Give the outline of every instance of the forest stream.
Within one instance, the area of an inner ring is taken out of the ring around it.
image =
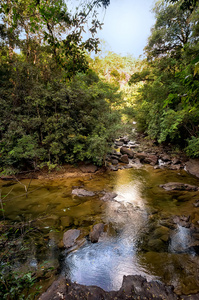
[[[1,181],[2,195],[9,193],[4,208],[4,216],[8,224],[29,224],[29,232],[24,238],[26,246],[22,256],[13,255],[13,267],[21,271],[28,271],[41,273],[40,284],[43,290],[54,280],[57,268],[61,265],[61,272],[73,282],[86,285],[97,285],[106,291],[119,290],[122,283],[123,275],[141,275],[150,280],[158,280],[168,285],[173,285],[177,294],[184,294],[195,293],[199,291],[199,279],[198,270],[199,266],[198,247],[199,229],[198,232],[199,208],[195,204],[199,198],[199,191],[168,191],[159,186],[169,182],[179,182],[199,186],[199,179],[181,170],[155,169],[151,166],[145,165],[134,168],[89,175],[84,177],[50,180],[23,180],[19,182],[9,182]],[[64,249],[62,240],[64,232],[70,229],[80,229],[81,233],[79,243],[68,249]],[[89,239],[89,234],[94,224],[105,223],[104,231],[96,243],[92,243]],[[79,196],[72,193],[77,187],[93,193],[87,196]],[[103,196],[111,192],[118,194],[115,198],[104,201]],[[29,185],[28,194],[24,192],[24,187]]]

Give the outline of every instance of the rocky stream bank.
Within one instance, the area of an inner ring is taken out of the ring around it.
[[[149,164],[156,169],[161,169],[166,168],[172,170],[178,170],[183,169],[195,176],[199,178],[199,159],[189,159],[184,153],[177,150],[173,150],[171,146],[159,146],[154,142],[146,139],[141,135],[137,135],[135,140],[131,141],[128,136],[121,137],[115,140],[114,143],[115,148],[112,152],[108,154],[106,160],[106,164],[111,170],[116,171],[119,169],[128,168],[134,167],[137,168],[144,164]]]

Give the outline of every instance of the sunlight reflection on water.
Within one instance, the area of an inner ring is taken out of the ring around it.
[[[104,213],[104,223],[108,224],[112,224],[117,233],[116,237],[106,235],[102,236],[97,244],[91,244],[89,241],[86,246],[85,246],[74,253],[70,253],[66,260],[66,262],[70,269],[70,279],[79,283],[87,285],[96,285],[106,290],[117,290],[121,287],[124,274],[125,275],[142,275],[150,279],[155,277],[149,274],[140,263],[136,253],[136,244],[140,230],[147,221],[147,214],[145,208],[144,200],[142,199],[140,191],[141,185],[138,181],[132,180],[130,176],[124,178],[124,176],[120,177],[119,172],[116,181],[116,186],[114,190],[118,195],[113,201],[107,201]]]

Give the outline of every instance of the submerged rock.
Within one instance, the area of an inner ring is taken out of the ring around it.
[[[160,252],[164,252],[165,250],[165,244],[163,240],[162,239],[154,238],[155,239],[150,239],[148,243],[148,247],[151,251]]]
[[[170,236],[170,232],[169,228],[164,226],[161,226],[157,228],[154,232],[154,236],[164,242],[167,242],[168,241]]]
[[[74,217],[69,216],[65,216],[60,218],[61,224],[63,227],[68,227],[72,225],[74,221],[73,218]]]
[[[45,230],[49,231],[49,227],[50,228],[56,227],[56,225],[58,221],[59,217],[55,215],[51,215],[49,216],[45,216],[47,217],[40,218],[33,222],[33,224],[41,230],[44,231],[42,230],[47,231]]]
[[[94,225],[91,232],[90,231],[89,237],[92,243],[94,243],[98,242],[100,236],[104,231],[104,225],[103,223],[99,223],[99,224]]]
[[[163,188],[168,191],[178,190],[181,191],[199,191],[199,187],[193,185],[181,183],[179,182],[170,182],[165,184],[159,185],[162,189]]]

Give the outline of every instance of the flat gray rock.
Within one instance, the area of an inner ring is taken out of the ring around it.
[[[193,185],[187,184],[176,182],[170,182],[165,184],[159,185],[162,189],[163,188],[168,191],[172,191],[176,190],[183,191],[198,191],[199,189],[199,187]]]
[[[87,190],[81,188],[77,188],[77,189],[72,190],[72,194],[80,197],[91,197],[95,195],[95,193],[91,191],[87,191]]]
[[[76,243],[77,238],[80,236],[80,230],[74,229],[70,229],[72,230],[69,230],[64,233],[63,240],[64,246],[65,248],[69,248],[73,247]]]

